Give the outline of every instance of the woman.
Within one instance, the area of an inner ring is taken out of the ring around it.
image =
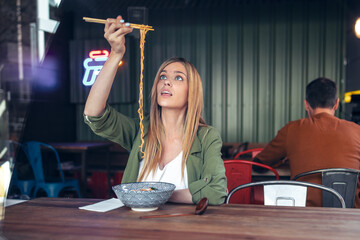
[[[185,203],[198,203],[203,197],[207,197],[210,204],[216,205],[224,203],[226,195],[226,183],[225,170],[220,152],[222,144],[221,136],[214,128],[207,126],[201,116],[203,105],[203,96],[201,79],[195,67],[185,59],[179,58],[173,58],[166,61],[160,66],[152,88],[150,116],[143,120],[145,138],[144,157],[139,148],[141,143],[139,121],[125,116],[106,104],[118,65],[125,52],[125,35],[133,30],[119,16],[115,19],[107,19],[104,36],[111,46],[111,52],[107,61],[98,76],[89,94],[84,111],[85,121],[95,133],[119,144],[130,152],[130,154],[123,178],[122,183],[141,181],[159,181],[175,183],[176,188],[169,201]]]

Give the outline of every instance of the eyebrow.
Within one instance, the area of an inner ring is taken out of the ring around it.
[[[179,71],[175,71],[175,73],[179,73],[185,75],[183,76],[188,76],[183,72]],[[166,70],[162,70],[161,73],[163,72],[167,73],[167,71]]]

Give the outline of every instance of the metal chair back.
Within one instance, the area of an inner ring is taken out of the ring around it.
[[[329,192],[330,194],[334,195],[340,204],[340,207],[345,208],[347,207],[343,198],[338,192],[331,188],[318,184],[311,183],[298,181],[288,180],[279,180],[277,181],[263,181],[244,184],[237,187],[232,190],[231,191],[228,195],[225,201],[227,205],[229,203],[232,196],[232,195],[241,189],[262,185],[284,185],[297,186],[317,188],[318,189]],[[284,203],[283,199],[284,200],[292,200],[290,201],[295,203],[293,204],[289,204],[289,206],[298,206],[296,203],[296,197],[294,197],[294,192],[296,195],[296,191],[278,191],[278,193],[274,194],[275,200],[275,204],[267,204],[270,205],[284,205],[279,202]],[[327,206],[330,207],[339,207],[339,205],[337,204],[333,206]],[[266,204],[267,202],[266,197],[268,196],[264,195],[265,203]]]
[[[27,153],[24,148],[23,144],[15,141],[10,140],[8,141],[9,145],[10,153],[14,163],[14,167],[10,184],[9,191],[9,195],[15,195],[20,194],[20,198],[24,199],[33,198],[34,196],[35,185],[34,172],[29,160]],[[13,197],[15,196],[10,196]]]
[[[59,197],[61,191],[66,190],[74,190],[79,198],[81,196],[78,182],[76,179],[70,180],[65,179],[64,174],[61,167],[60,159],[58,153],[55,148],[50,145],[40,142],[34,141],[30,141],[23,144],[26,150],[29,157],[30,162],[34,170],[36,183],[36,186],[34,194],[36,197],[40,190],[45,191],[48,197]],[[44,173],[46,169],[43,165],[42,152],[46,149],[54,155],[55,161],[53,165],[55,164],[56,168],[56,173],[52,173],[50,177],[52,178],[50,182],[46,177]]]
[[[322,178],[322,185],[332,188],[341,194],[345,201],[347,207],[352,208],[354,207],[356,191],[359,178],[359,170],[346,168],[329,168],[325,169],[322,169],[305,172],[297,175],[292,180],[296,180],[305,176],[316,174],[321,174]],[[324,191],[322,194],[323,199],[322,202],[324,207],[335,206],[333,205],[339,204],[337,200],[330,194]]]
[[[243,184],[252,182],[252,166],[255,165],[271,171],[274,173],[276,179],[279,180],[279,175],[277,171],[271,167],[263,164],[246,160],[224,160],[224,164],[226,172],[225,172],[227,179],[227,186],[228,192],[237,186]],[[234,198],[233,198],[231,203],[242,203],[247,204],[251,203],[251,195],[253,194],[250,189],[246,189],[240,193],[235,194]]]

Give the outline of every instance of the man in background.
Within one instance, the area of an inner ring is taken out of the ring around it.
[[[339,99],[337,96],[337,90],[336,83],[329,79],[325,78],[318,78],[309,83],[306,88],[306,93],[305,108],[308,114],[308,118],[292,121],[279,130],[275,138],[269,142],[263,151],[257,155],[254,161],[260,162],[271,166],[276,164],[284,158],[287,157],[292,178],[298,174],[313,170],[328,168],[347,168],[360,169],[360,126],[352,122],[340,119],[334,116],[336,110],[339,104]],[[322,200],[321,191],[310,188],[308,190],[307,206],[322,206]],[[306,181],[321,184],[321,174],[303,177],[300,181]],[[359,196],[360,182],[357,189],[355,203],[355,207],[360,208],[360,201]]]

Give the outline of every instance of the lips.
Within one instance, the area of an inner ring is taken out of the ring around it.
[[[172,96],[172,93],[170,91],[166,90],[162,90],[161,92],[161,96]]]

